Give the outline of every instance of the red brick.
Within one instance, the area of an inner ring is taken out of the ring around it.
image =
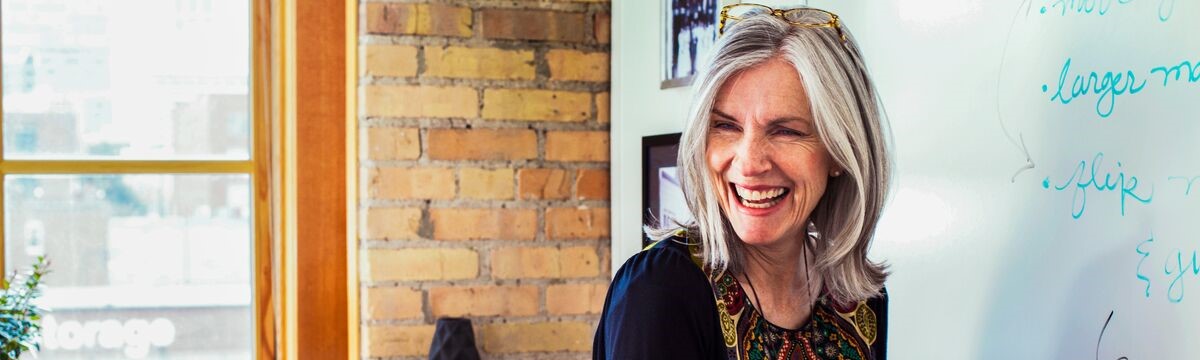
[[[537,211],[533,209],[484,209],[441,208],[429,210],[433,227],[433,238],[441,240],[480,240],[491,239],[514,240],[533,240],[536,234],[537,222]]]
[[[577,174],[575,183],[576,193],[576,199],[583,200],[605,200],[609,198],[609,193],[610,189],[609,182],[610,177],[608,170],[600,169],[580,169]]]
[[[604,13],[595,13],[594,18],[593,31],[595,39],[598,43],[605,44],[609,44],[611,37],[611,14],[606,12]]]
[[[430,129],[427,136],[429,158],[437,160],[513,160],[532,159],[537,157],[537,137],[534,130],[522,129]]]
[[[382,3],[367,3],[367,32],[374,34],[413,35],[432,35],[462,37],[472,37],[471,25],[473,16],[470,8],[440,4]]]
[[[567,170],[557,169],[522,169],[517,173],[520,199],[566,199],[570,194],[570,183],[567,176]]]
[[[598,122],[604,124],[610,122],[610,106],[611,108],[610,99],[610,93],[606,92],[604,93],[600,93],[596,95],[597,119]]]
[[[548,131],[546,137],[546,143],[545,148],[547,160],[556,161],[584,161],[601,162],[609,160],[609,132],[605,131]]]
[[[455,287],[438,287],[430,290],[430,302],[431,312],[434,317],[454,316],[529,316],[538,314],[539,294],[537,286],[497,286]]]
[[[546,227],[546,236],[552,239],[586,239],[606,237],[609,235],[610,223],[608,208],[599,208],[574,207],[570,208],[547,208],[545,217]]]
[[[544,10],[492,9],[483,9],[482,14],[482,24],[483,34],[486,38],[501,39],[532,40],[543,40],[573,42],[583,42],[588,39],[584,25],[584,14]]]
[[[565,315],[598,314],[602,311],[608,285],[602,284],[574,284],[552,285],[547,288],[546,299],[547,312],[552,315]]]

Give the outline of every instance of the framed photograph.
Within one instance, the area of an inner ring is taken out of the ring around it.
[[[677,170],[677,155],[681,133],[661,135],[642,137],[643,190],[642,194],[643,224],[653,227],[669,226],[675,222],[685,223],[691,221],[692,217],[687,207],[681,187]],[[643,245],[648,245],[648,237],[643,233]]]
[[[663,0],[665,19],[664,63],[662,89],[691,85],[699,60],[716,41],[717,33],[718,0]]]

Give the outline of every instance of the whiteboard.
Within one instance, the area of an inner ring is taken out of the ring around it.
[[[987,1],[977,0],[892,0],[888,1],[812,1],[811,5],[836,11],[857,37],[884,103],[895,139],[896,179],[870,255],[891,264],[888,354],[895,359],[1200,359],[1200,139],[1200,0]]]

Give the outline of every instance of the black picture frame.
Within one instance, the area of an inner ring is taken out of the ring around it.
[[[642,202],[641,206],[643,218],[642,224],[656,227],[661,225],[658,221],[663,218],[659,211],[661,207],[662,191],[660,184],[659,175],[661,169],[675,167],[677,163],[677,157],[681,133],[665,134],[642,137]],[[651,241],[643,229],[643,246],[648,245]],[[686,204],[676,204],[682,206],[686,207]],[[679,176],[675,175],[676,182]]]

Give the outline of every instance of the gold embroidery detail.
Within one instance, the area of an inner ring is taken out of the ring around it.
[[[735,324],[733,320],[726,310],[724,301],[718,301],[717,304],[725,346],[728,348],[736,346],[736,340],[737,332]]]
[[[873,344],[877,336],[877,319],[875,313],[867,306],[865,302],[859,302],[858,306],[855,312],[854,319],[855,326],[865,341],[869,346]]]

